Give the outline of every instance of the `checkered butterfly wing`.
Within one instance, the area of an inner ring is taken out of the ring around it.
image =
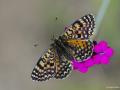
[[[52,78],[61,79],[66,77],[70,72],[72,68],[71,66],[71,62],[67,60],[66,59],[65,57],[61,56],[61,59],[64,59],[60,61],[60,59],[54,48],[50,48],[42,57],[41,56],[37,63],[32,72],[31,76],[32,80],[37,81],[44,81],[48,80]]]
[[[95,26],[95,22],[94,17],[92,14],[87,14],[89,15],[86,15],[75,21],[73,24],[66,28],[65,33],[63,35],[64,38],[68,40],[71,39],[79,39],[83,40],[91,38],[89,37],[92,36],[94,32],[94,30],[93,30]]]
[[[69,52],[71,52],[71,54],[74,58],[75,59],[79,61],[82,61],[89,58],[92,55],[93,51],[93,43],[90,39],[90,37],[94,34],[94,30],[93,30],[95,26],[95,22],[94,17],[92,14],[87,14],[89,15],[86,15],[77,20],[66,29],[65,32],[62,36],[67,43],[69,48],[68,49]]]
[[[89,58],[91,56],[92,56],[94,44],[93,43],[91,40],[80,40],[72,39],[74,40],[69,40],[67,41],[69,49],[68,47],[68,51],[71,52],[71,54],[74,58],[75,60],[80,61],[80,62],[85,60]]]
[[[54,77],[57,79],[63,79],[68,76],[72,69],[71,61],[66,59],[63,55],[60,57],[60,61],[56,61],[56,73]]]

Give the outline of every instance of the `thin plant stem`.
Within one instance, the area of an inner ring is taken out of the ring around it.
[[[110,0],[102,0],[102,3],[97,15],[96,20],[96,24],[94,36],[91,38],[94,38],[95,40],[96,36],[98,36],[99,30],[99,28],[101,24],[103,19],[108,7],[110,4]]]

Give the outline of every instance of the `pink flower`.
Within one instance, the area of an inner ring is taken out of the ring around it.
[[[74,70],[77,70],[83,73],[89,72],[88,71],[88,69],[93,66],[97,64],[109,64],[110,63],[110,59],[113,55],[113,49],[110,47],[108,45],[106,41],[100,41],[99,43],[95,45],[94,50],[94,52],[92,56],[90,56],[92,57],[82,62],[78,62],[77,60],[73,60],[72,63]]]
[[[79,62],[78,62],[75,60],[73,60],[72,65],[73,63],[73,68],[76,70],[78,70],[83,73],[86,73],[88,71],[88,67],[85,67],[84,62],[83,63]]]
[[[103,41],[101,41],[95,46],[94,51],[95,53],[96,51],[97,55],[93,56],[93,58],[97,65],[98,64],[107,64],[111,61],[109,61],[110,58],[113,54],[113,49],[108,46],[107,42]],[[96,63],[96,61],[97,61],[97,62]]]

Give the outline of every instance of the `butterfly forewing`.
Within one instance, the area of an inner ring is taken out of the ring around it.
[[[67,39],[82,39],[83,40],[91,38],[89,37],[92,36],[94,31],[93,30],[95,25],[95,21],[93,15],[91,14],[87,14],[89,15],[86,15],[79,19],[74,22],[73,24],[66,28],[65,33],[63,35],[64,38]]]

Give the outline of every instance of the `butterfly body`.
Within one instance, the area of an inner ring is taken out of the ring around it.
[[[51,79],[51,78],[62,79],[68,76],[71,71],[73,67],[72,66],[72,60],[77,60],[75,61],[81,62],[86,60],[90,57],[92,56],[93,52],[94,45],[92,40],[90,38],[91,35],[93,35],[93,29],[95,24],[93,16],[94,15],[88,14],[77,20],[70,26],[66,29],[65,33],[64,33],[56,39],[54,39],[54,41],[50,46],[50,47],[46,53],[42,56],[41,56],[32,72],[31,76],[32,80],[39,81],[45,81]]]
[[[59,56],[63,55],[66,59],[71,60],[73,60],[73,57],[70,53],[68,49],[69,47],[66,41],[63,37],[60,36],[58,39],[55,39],[53,44],[50,45],[54,48],[55,48],[58,55]]]

